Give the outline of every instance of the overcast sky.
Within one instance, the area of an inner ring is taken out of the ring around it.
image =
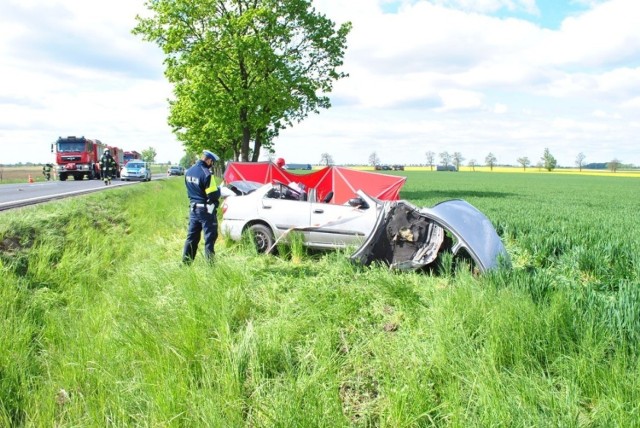
[[[490,151],[501,164],[517,164],[517,158],[527,156],[535,165],[547,146],[562,166],[574,166],[578,153],[584,153],[586,163],[618,160],[640,166],[640,3],[636,0],[315,0],[313,5],[337,23],[353,22],[343,69],[351,76],[336,83],[331,97],[333,106],[284,131],[275,142],[276,155],[292,163],[318,163],[322,153],[329,153],[337,164],[365,164],[374,150],[383,163],[425,164],[425,152],[461,152],[465,160],[483,164]],[[136,13],[144,13],[144,0],[111,0],[107,3],[83,0],[0,0],[0,163],[51,161],[50,145],[58,136],[81,135],[132,151],[155,147],[158,162],[176,162],[185,154],[166,124],[171,87],[163,77],[162,54],[157,47],[131,34]]]

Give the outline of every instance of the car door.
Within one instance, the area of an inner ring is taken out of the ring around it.
[[[266,195],[262,199],[258,209],[260,217],[268,221],[274,229],[273,231],[276,239],[282,235],[293,229],[300,230],[304,237],[306,243],[309,238],[309,233],[308,229],[310,222],[310,202],[275,198]]]
[[[311,230],[309,241],[312,246],[323,248],[338,248],[353,245],[361,245],[374,227],[377,216],[377,211],[375,206],[365,209],[361,209],[353,207],[349,205],[340,205],[318,202],[311,202],[311,219],[310,224],[316,227]]]

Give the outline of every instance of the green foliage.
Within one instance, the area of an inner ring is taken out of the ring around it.
[[[179,160],[179,165],[186,169],[187,169],[191,166],[196,162],[198,158],[198,153],[188,152]]]
[[[544,167],[547,171],[551,171],[555,169],[557,165],[557,161],[553,155],[550,152],[548,148],[545,148],[544,151],[543,155],[541,158]]]
[[[156,150],[152,147],[150,147],[141,151],[141,159],[147,162],[151,163],[155,162],[155,157],[156,159],[157,154]]]
[[[332,90],[333,82],[347,75],[337,70],[342,64],[351,23],[345,23],[336,29],[334,23],[323,15],[316,12],[309,0],[291,0],[284,2],[261,0],[253,2],[221,0],[160,0],[145,3],[151,13],[149,17],[137,17],[138,23],[133,31],[144,39],[160,46],[165,54],[166,76],[174,86],[174,100],[170,102],[169,122],[177,136],[189,150],[198,152],[205,148],[216,150],[226,159],[258,160],[261,148],[270,148],[274,137],[283,129],[330,105],[327,95]]]
[[[402,197],[424,207],[452,197],[466,199],[488,215],[507,245],[514,269],[476,277],[469,270],[450,266],[435,274],[390,272],[386,267],[361,268],[348,263],[349,252],[308,253],[298,235],[291,235],[293,245],[277,256],[257,255],[252,243],[233,243],[220,236],[213,265],[204,262],[201,253],[189,268],[179,263],[189,209],[181,180],[164,180],[0,214],[0,426],[634,426],[638,421],[640,301],[640,214],[634,208],[637,178],[475,173],[443,174],[409,172]]]

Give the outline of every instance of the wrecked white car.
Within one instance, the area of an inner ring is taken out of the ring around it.
[[[464,200],[452,200],[443,202],[431,208],[419,208],[406,201],[381,201],[359,191],[345,204],[331,204],[331,193],[321,201],[316,200],[314,189],[301,189],[294,185],[277,182],[260,186],[229,183],[236,191],[228,192],[222,207],[223,216],[221,231],[234,240],[240,240],[246,232],[252,233],[258,252],[272,252],[278,243],[287,243],[291,230],[302,234],[304,245],[315,249],[358,248],[351,257],[353,261],[366,265],[377,262],[384,263],[393,268],[413,270],[435,267],[443,253],[450,253],[455,259],[468,259],[479,272],[484,272],[508,262],[508,255],[491,222],[478,210]]]
[[[376,223],[383,204],[360,191],[359,198],[354,198],[346,204],[332,204],[329,198],[325,197],[323,201],[316,201],[314,192],[303,192],[283,183],[277,182],[273,184],[266,184],[248,193],[226,197],[222,205],[223,219],[221,225],[222,234],[228,234],[233,240],[240,240],[245,231],[252,231],[259,252],[272,251],[276,241],[286,243],[290,232],[295,230],[302,234],[305,245],[311,248],[322,249],[333,249],[351,246],[359,246],[363,244]],[[248,189],[248,186],[241,186],[234,182],[226,185],[235,189]]]

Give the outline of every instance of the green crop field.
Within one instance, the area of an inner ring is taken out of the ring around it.
[[[0,214],[0,426],[244,426],[261,427],[568,426],[572,427],[637,426],[640,418],[640,219],[637,203],[640,180],[634,178],[542,173],[434,172],[406,171],[407,181],[400,196],[422,207],[453,198],[465,199],[488,215],[507,247],[514,268],[477,277],[465,269],[443,269],[437,274],[394,272],[380,266],[366,268],[350,265],[347,252],[308,253],[298,244],[276,256],[257,255],[249,242],[234,243],[220,237],[213,266],[199,259],[189,268],[179,263],[186,230],[187,203],[182,179],[157,181]]]

